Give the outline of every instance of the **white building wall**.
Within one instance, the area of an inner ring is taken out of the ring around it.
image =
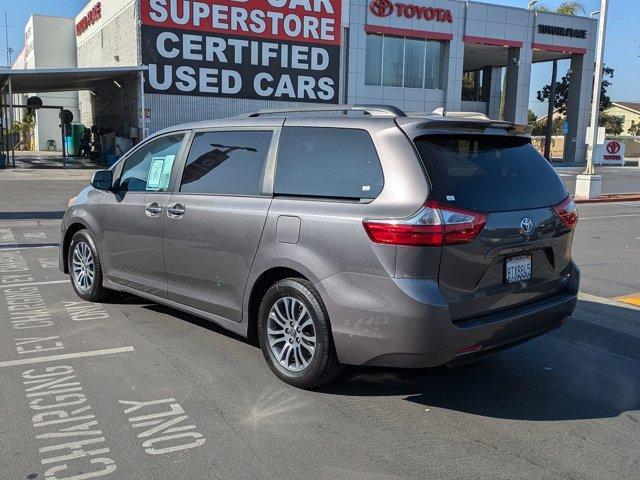
[[[140,64],[139,53],[139,35],[136,0],[109,0],[101,2],[101,17],[84,32],[77,36],[78,67],[103,67],[136,66]],[[79,101],[81,113],[81,121],[87,128],[95,124],[107,125],[114,128],[120,136],[129,136],[129,128],[138,126],[140,114],[138,100],[139,84],[135,81],[125,83],[123,90],[111,84],[95,90],[94,95],[87,91],[79,92]],[[99,2],[91,0],[76,17],[76,24]]]
[[[449,41],[446,49],[444,81],[444,108],[448,111],[462,111],[462,81],[464,62],[464,44],[463,39],[465,24],[465,11],[466,7],[465,3],[456,1],[448,3],[441,8],[451,8],[454,16],[454,22],[452,30],[453,38]]]
[[[451,25],[446,22],[424,22],[391,15],[387,17],[377,17],[371,13],[368,0],[350,0],[349,5],[349,45],[347,66],[348,72],[348,103],[381,103],[393,105],[409,112],[429,112],[447,103],[448,108],[459,110],[461,98],[463,49],[462,45],[463,13],[464,3],[453,0],[443,0],[438,3],[438,7],[451,9],[454,21]],[[426,29],[436,37],[440,34],[453,35],[453,40],[445,44],[445,57],[442,67],[442,89],[426,89],[365,85],[365,69],[367,26],[420,31]],[[433,8],[435,2],[427,0],[417,0],[412,3]],[[459,83],[459,89],[455,88]]]
[[[25,27],[25,45],[22,59],[14,64],[14,68],[53,68],[76,67],[76,51],[74,23],[74,19],[40,15],[32,15]],[[43,109],[36,112],[36,121],[34,132],[35,148],[39,150],[46,150],[48,140],[54,140],[57,151],[62,151],[62,136],[60,127],[59,110],[47,110]],[[75,119],[79,118],[78,99],[78,92],[34,92],[28,96],[37,95],[42,99],[44,105],[55,106],[61,106],[71,111]],[[21,101],[26,100],[26,96],[22,96]]]

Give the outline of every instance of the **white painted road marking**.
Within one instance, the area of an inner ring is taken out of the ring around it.
[[[0,244],[0,248],[4,251],[20,250],[29,249],[29,250],[34,249],[43,249],[54,248],[58,249],[60,244],[42,244],[44,245],[38,244],[17,244],[13,243],[11,244]]]
[[[49,257],[37,257],[38,262],[42,268],[48,269],[51,268],[57,268],[58,266],[59,261],[57,257],[53,258]]]
[[[58,284],[63,283],[69,283],[69,279],[64,279],[66,280],[57,280],[49,281],[35,282],[18,284],[14,284],[0,285],[0,288],[13,287],[24,287],[40,285]]]
[[[191,424],[181,424],[189,420],[182,406],[173,397],[161,400],[141,401],[118,400],[122,404],[131,406],[124,410],[125,416],[144,407],[143,415],[127,417],[134,428],[144,428],[137,436],[140,439],[146,439],[141,443],[146,453],[153,455],[160,455],[195,448],[204,444],[206,440],[201,433],[194,431],[197,425]],[[168,410],[163,406],[159,412],[157,408],[147,408],[162,404],[168,404]]]
[[[39,363],[56,361],[70,359],[90,357],[129,352],[135,351],[133,346],[126,346],[128,347],[123,347],[90,351],[72,353],[38,357],[19,359],[20,360],[0,361],[0,368],[13,366],[34,364]]]
[[[27,239],[44,239],[47,237],[46,236],[45,232],[23,232],[23,236]]]
[[[44,478],[50,480],[61,478],[55,474],[62,472],[69,474],[63,477],[68,480],[89,479],[111,474],[117,469],[116,461],[103,455],[110,453],[103,431],[99,427],[95,415],[91,413],[91,407],[79,381],[68,381],[77,379],[73,367],[62,365],[43,368],[42,374],[34,368],[23,372],[22,376],[29,407],[34,414],[31,418],[32,424],[36,431],[36,438],[40,446],[37,451],[42,455],[41,462],[45,466]],[[90,457],[89,462],[92,466],[90,472],[83,458]],[[92,446],[86,449],[87,444]]]
[[[632,217],[636,217],[640,216],[640,214],[638,214],[632,213],[634,214],[629,214],[611,215],[605,216],[587,217],[583,217],[579,219],[579,221],[595,219],[604,219],[617,218]]]

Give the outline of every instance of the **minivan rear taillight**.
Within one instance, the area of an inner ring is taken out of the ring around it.
[[[573,199],[569,195],[564,201],[557,205],[552,208],[560,218],[565,227],[571,229],[575,228],[578,221],[578,213],[576,205]]]
[[[480,213],[451,206],[434,201],[427,201],[421,210],[412,216],[404,219],[364,219],[363,224],[365,229],[371,240],[377,243],[412,246],[438,246],[468,243],[477,237],[484,227],[487,217]]]

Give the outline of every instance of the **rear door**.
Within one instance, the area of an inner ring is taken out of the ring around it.
[[[243,291],[260,239],[271,200],[270,184],[265,173],[273,166],[276,144],[274,128],[253,127],[242,129],[219,129],[195,132],[178,187],[168,202],[164,225],[164,251],[169,299],[235,322],[241,321]]]
[[[529,139],[524,137],[477,135],[426,135],[415,140],[415,144],[426,169],[432,186],[430,199],[460,208],[484,213],[487,217],[486,225],[476,239],[469,243],[443,247],[439,273],[439,287],[450,306],[451,314],[454,321],[530,302],[563,291],[567,281],[565,275],[571,259],[572,230],[566,227],[553,209],[569,196],[563,183],[550,165],[531,145]]]

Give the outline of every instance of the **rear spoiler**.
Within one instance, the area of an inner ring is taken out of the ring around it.
[[[502,134],[523,135],[530,136],[532,131],[533,127],[529,125],[497,120],[493,120],[487,117],[466,117],[440,116],[431,115],[422,117],[402,117],[396,118],[396,124],[410,136],[431,131],[434,133],[445,133],[455,131],[467,133],[486,134],[494,134],[498,135]]]

